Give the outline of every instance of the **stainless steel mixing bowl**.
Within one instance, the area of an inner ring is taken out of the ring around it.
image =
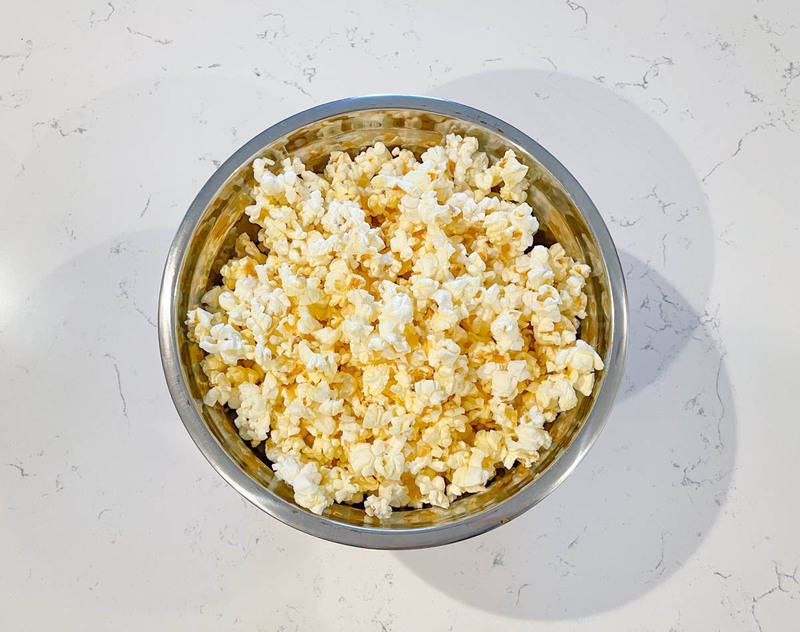
[[[514,127],[486,113],[456,103],[426,97],[389,95],[354,98],[328,103],[294,115],[259,134],[228,158],[205,184],[189,208],[169,250],[160,291],[159,338],[163,366],[170,393],[189,434],[215,469],[243,496],[273,517],[314,536],[359,547],[390,549],[430,547],[465,539],[504,524],[541,501],[572,471],[598,437],[611,408],[623,373],[628,319],[626,291],[621,267],[610,235],[594,204],[569,171],[539,144]],[[277,159],[295,155],[312,168],[320,166],[332,150],[356,151],[381,140],[389,146],[399,145],[420,152],[452,132],[477,136],[483,149],[495,157],[512,147],[530,169],[530,201],[542,226],[536,242],[560,241],[570,255],[591,265],[592,274],[587,285],[588,314],[581,326],[581,337],[594,346],[605,362],[591,396],[582,398],[578,406],[557,418],[549,428],[554,443],[531,469],[519,466],[498,474],[485,491],[458,499],[449,509],[429,508],[394,512],[390,519],[381,523],[356,507],[334,504],[320,517],[294,503],[291,489],[275,477],[269,467],[239,438],[229,412],[202,404],[207,382],[199,367],[203,352],[187,339],[184,321],[187,310],[198,305],[201,295],[217,280],[219,265],[230,257],[233,239],[248,225],[243,210],[251,202],[248,193],[254,181],[250,162],[259,155]]]

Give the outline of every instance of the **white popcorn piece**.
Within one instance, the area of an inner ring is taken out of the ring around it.
[[[303,464],[298,460],[289,456],[280,455],[274,460],[273,470],[277,477],[284,481],[293,488],[295,501],[300,505],[307,508],[317,515],[322,514],[325,508],[332,504],[332,498],[328,496],[320,486],[322,477],[317,466],[311,462]]]
[[[382,520],[389,518],[392,512],[392,509],[388,500],[385,498],[375,495],[369,495],[364,502],[365,511],[367,515],[376,517]]]
[[[519,327],[519,322],[520,312],[516,310],[512,309],[501,312],[493,321],[490,328],[492,335],[496,342],[498,350],[502,353],[510,351],[519,351],[523,348],[524,342]]]

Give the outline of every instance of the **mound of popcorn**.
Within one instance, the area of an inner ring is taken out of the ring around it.
[[[375,144],[353,158],[345,152],[332,152],[322,174],[311,172],[298,159],[286,159],[278,166],[268,159],[254,160],[253,204],[245,210],[251,222],[259,227],[256,244],[245,232],[236,241],[236,255],[221,268],[222,284],[209,290],[186,320],[191,338],[206,352],[201,366],[210,383],[204,404],[226,406],[236,412],[235,423],[242,438],[265,451],[276,475],[292,487],[296,503],[319,515],[332,503],[362,503],[367,514],[385,520],[394,508],[447,507],[461,494],[483,491],[499,467],[530,466],[552,442],[545,425],[578,404],[578,394],[589,395],[603,362],[592,347],[576,336],[588,302],[583,289],[591,268],[567,256],[561,244],[532,246],[539,223],[527,201],[527,169],[510,150],[493,163],[474,138],[450,135],[417,158],[410,150]]]

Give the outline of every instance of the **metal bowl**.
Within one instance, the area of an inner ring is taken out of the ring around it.
[[[191,437],[214,468],[245,498],[277,519],[314,536],[358,547],[389,549],[421,548],[445,544],[474,536],[505,523],[538,503],[569,475],[595,441],[609,413],[623,373],[628,319],[626,291],[619,259],[608,231],[591,199],[564,166],[536,142],[512,126],[488,114],[457,103],[425,97],[388,95],[346,99],[321,105],[295,115],[267,129],[241,147],[217,169],[191,204],[170,247],[161,284],[159,307],[159,340],[164,373],[176,408]],[[203,352],[188,340],[184,321],[187,310],[198,305],[201,295],[217,281],[219,267],[231,255],[233,239],[248,225],[243,210],[250,202],[249,192],[254,182],[250,165],[259,155],[277,159],[295,155],[312,169],[323,164],[331,150],[355,151],[379,141],[421,152],[452,132],[477,136],[484,151],[497,158],[511,147],[530,169],[530,201],[541,224],[536,243],[561,242],[568,254],[591,265],[592,273],[586,288],[588,299],[587,318],[582,322],[580,336],[595,347],[607,366],[598,376],[591,397],[582,397],[577,407],[560,415],[548,428],[554,442],[531,469],[518,465],[507,471],[499,471],[485,491],[457,499],[448,509],[432,508],[396,511],[382,523],[355,506],[334,504],[320,517],[294,503],[292,489],[275,477],[270,469],[238,435],[229,412],[219,406],[209,407],[201,402],[208,385],[199,365]]]

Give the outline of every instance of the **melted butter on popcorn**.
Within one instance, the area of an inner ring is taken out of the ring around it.
[[[203,306],[189,311],[186,322],[192,339],[207,353],[201,365],[211,384],[203,402],[232,408],[239,434],[254,446],[262,444],[277,476],[293,487],[296,502],[319,515],[332,503],[363,503],[367,514],[385,520],[394,508],[432,506],[447,508],[460,494],[482,491],[500,466],[531,465],[552,442],[544,425],[578,404],[578,394],[589,395],[603,360],[576,333],[588,302],[583,289],[591,268],[568,257],[560,244],[531,247],[539,224],[527,202],[527,169],[510,150],[493,165],[474,138],[451,135],[417,159],[410,151],[377,144],[354,157],[334,151],[322,174],[310,173],[298,159],[286,159],[275,174],[271,160],[254,160],[254,202],[245,212],[259,229],[257,245],[244,233],[236,242],[236,256],[221,268],[222,284],[203,295]]]

